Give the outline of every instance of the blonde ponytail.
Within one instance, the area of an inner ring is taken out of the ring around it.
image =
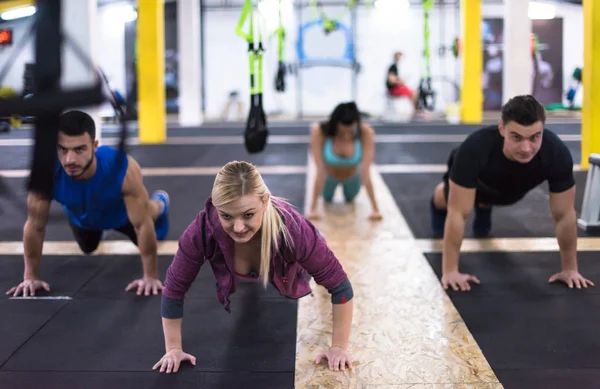
[[[291,244],[289,233],[279,212],[277,207],[274,203],[273,195],[271,196],[268,202],[266,210],[263,215],[261,231],[262,235],[261,240],[260,278],[264,287],[266,288],[269,282],[271,259],[272,251],[278,252],[279,248],[279,239],[280,234],[283,234],[285,244]]]

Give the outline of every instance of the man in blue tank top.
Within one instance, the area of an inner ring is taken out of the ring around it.
[[[38,288],[50,290],[49,284],[41,280],[39,271],[44,237],[51,201],[55,200],[61,204],[68,217],[75,239],[83,252],[89,255],[97,249],[105,230],[116,230],[126,235],[140,250],[143,268],[143,277],[133,281],[126,287],[126,291],[136,290],[138,295],[159,294],[163,287],[158,275],[157,252],[157,240],[165,239],[169,228],[168,215],[169,197],[165,191],[156,191],[150,198],[143,183],[141,168],[132,157],[106,146],[98,146],[93,119],[86,113],[79,111],[70,111],[61,115],[57,149],[57,165],[55,171],[53,199],[49,199],[31,191],[28,195],[28,217],[24,227],[23,239],[25,258],[24,281],[10,289],[6,294],[33,296]]]

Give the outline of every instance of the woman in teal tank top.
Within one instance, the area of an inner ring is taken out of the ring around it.
[[[313,125],[310,131],[310,151],[315,164],[317,172],[308,217],[313,220],[319,219],[318,204],[321,195],[326,203],[332,202],[335,191],[338,185],[342,186],[345,202],[353,202],[363,184],[371,201],[372,211],[370,219],[375,220],[381,219],[381,215],[375,198],[370,175],[370,169],[374,159],[375,143],[374,139],[375,135],[374,129],[369,125],[361,122],[359,110],[354,102],[340,103],[333,111],[327,121]]]

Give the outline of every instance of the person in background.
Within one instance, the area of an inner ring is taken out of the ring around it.
[[[310,130],[310,151],[316,166],[316,175],[308,218],[312,220],[321,219],[318,210],[318,200],[321,195],[326,203],[332,202],[335,191],[338,185],[342,185],[345,202],[353,202],[364,184],[372,206],[371,220],[378,220],[382,219],[374,192],[370,174],[375,152],[375,130],[369,125],[361,122],[359,110],[354,102],[340,103],[332,112],[328,121],[314,125]]]
[[[396,52],[394,55],[394,62],[389,68],[387,73],[386,82],[386,87],[389,95],[396,97],[406,97],[410,98],[414,105],[416,111],[418,108],[418,93],[407,86],[405,81],[399,76],[399,71],[398,66],[402,58],[403,54],[402,52]]]

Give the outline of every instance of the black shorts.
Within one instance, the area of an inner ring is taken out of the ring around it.
[[[86,254],[90,254],[96,250],[102,238],[103,230],[94,230],[84,229],[76,225],[69,218],[69,224],[76,240],[81,250]],[[127,224],[114,230],[118,231],[125,235],[137,246],[137,235],[135,229],[131,223],[127,223]]]

